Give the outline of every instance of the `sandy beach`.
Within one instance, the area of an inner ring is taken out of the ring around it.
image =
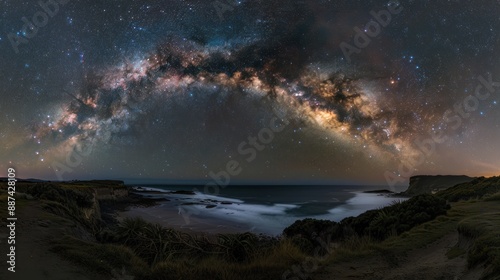
[[[175,208],[179,208],[179,207],[171,203],[171,205],[165,205],[165,204],[148,207],[132,207],[125,211],[116,211],[116,220],[121,221],[126,218],[133,218],[138,217],[143,219],[148,222],[157,223],[167,228],[171,228],[190,233],[203,233],[207,234],[230,233],[239,233],[249,230],[246,225],[219,219],[206,217],[200,217],[193,215],[183,215],[183,213]]]
[[[236,233],[249,232],[274,236],[281,235],[283,229],[299,219],[304,218],[304,214],[300,215],[300,210],[307,202],[298,201],[294,203],[274,203],[260,204],[255,199],[249,202],[241,199],[218,196],[213,196],[187,190],[173,191],[154,188],[132,187],[134,194],[147,200],[155,200],[155,205],[137,205],[125,207],[118,210],[114,209],[114,217],[120,221],[126,218],[138,217],[152,223],[156,223],[168,228],[178,229],[182,231],[213,234],[222,233]],[[347,192],[346,200],[331,204],[330,208],[325,208],[322,212],[305,216],[328,220],[340,220],[346,217],[359,215],[365,211],[387,205],[396,200],[404,200],[406,199],[392,197],[388,194],[356,192]],[[310,203],[322,204],[316,201]]]

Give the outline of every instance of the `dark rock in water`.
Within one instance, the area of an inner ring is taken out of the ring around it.
[[[193,191],[180,190],[178,191],[171,191],[170,194],[176,194],[191,195],[195,195],[195,192]]]
[[[218,205],[207,205],[206,208],[214,208]]]
[[[222,204],[227,205],[231,205],[234,203],[230,202],[224,201],[222,202],[220,203]]]
[[[389,190],[384,189],[382,190],[375,190],[365,191],[362,193],[367,193],[382,194],[390,194],[395,193]]]
[[[199,203],[189,202],[185,202],[187,203],[183,203],[180,205],[196,205]]]
[[[149,190],[141,189],[143,190],[136,189],[138,190],[134,190],[132,191],[138,193],[153,194],[165,194],[165,192],[153,190]]]
[[[166,202],[170,201],[170,199],[164,198],[149,198],[153,201],[162,202]]]

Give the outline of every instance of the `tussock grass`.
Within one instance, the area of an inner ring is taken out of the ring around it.
[[[466,254],[470,268],[485,264],[487,268],[481,279],[483,280],[496,279],[494,275],[500,275],[500,204],[495,201],[476,200],[454,202],[446,215],[439,216],[435,219],[417,226],[399,235],[394,235],[381,242],[373,239],[362,240],[358,237],[354,237],[339,244],[327,260],[326,264],[330,264],[355,261],[363,258],[376,257],[383,259],[390,265],[395,267],[399,264],[398,256],[403,256],[412,250],[425,247],[448,235],[456,232],[470,239],[470,248],[453,247],[447,253],[448,258],[453,258]]]
[[[496,193],[491,195],[485,196],[484,201],[500,201],[500,192]]]
[[[114,277],[113,271],[121,271],[125,268],[127,274],[134,276],[136,280],[147,279],[218,279],[222,280],[237,279],[281,279],[282,274],[293,266],[299,265],[319,247],[318,239],[328,242],[328,250],[323,246],[320,252],[322,266],[345,261],[355,261],[365,257],[380,257],[395,268],[399,263],[399,256],[417,248],[422,248],[457,230],[459,234],[471,240],[468,248],[454,247],[448,251],[447,257],[454,258],[467,253],[469,267],[484,265],[488,266],[481,279],[491,279],[500,274],[500,193],[496,190],[498,181],[479,178],[474,185],[465,185],[440,195],[424,195],[380,209],[368,211],[358,217],[348,218],[339,223],[309,219],[298,221],[284,231],[284,236],[277,238],[258,236],[250,233],[232,234],[222,234],[214,236],[189,234],[146,222],[137,218],[124,220],[114,227],[102,227],[97,216],[88,217],[87,209],[99,207],[83,185],[64,187],[40,185],[36,188],[31,185],[23,186],[28,192],[41,201],[52,221],[59,225],[78,224],[95,236],[95,241],[84,241],[68,234],[53,243],[53,251],[98,273]],[[451,197],[454,202],[450,209],[445,200]],[[0,201],[6,199],[6,194],[0,191]],[[471,195],[471,190],[479,192]]]
[[[105,275],[112,276],[114,271],[121,271],[124,267],[130,274],[137,275],[141,279],[147,279],[149,271],[148,265],[136,255],[131,249],[121,245],[105,244],[100,244],[92,242],[83,241],[74,237],[66,235],[62,238],[53,242],[52,251],[57,253],[74,262],[82,265],[100,274]]]
[[[484,264],[488,267],[482,279],[489,279],[495,275],[500,275],[500,211],[495,213],[488,213],[467,218],[460,222],[458,226],[458,231],[463,235],[469,238],[473,241],[470,249],[468,253],[468,263],[470,268],[479,265]]]
[[[165,228],[157,224],[148,223],[140,219],[126,219],[117,225],[103,227],[96,212],[99,208],[98,202],[94,199],[92,191],[87,185],[71,184],[34,183],[22,185],[20,189],[34,197],[37,204],[41,205],[44,211],[39,216],[51,221],[53,227],[61,227],[63,237],[51,242],[52,251],[96,273],[113,278],[123,273],[134,276],[136,280],[145,279],[256,279],[280,279],[283,272],[295,264],[301,263],[307,256],[303,251],[289,240],[260,236],[249,233],[210,235],[196,235]],[[6,200],[6,192],[0,191],[0,200]],[[89,212],[95,214],[89,216]]]
[[[229,262],[216,256],[212,256],[198,260],[186,259],[171,260],[158,263],[152,267],[152,272],[151,279],[201,279],[228,280],[239,279],[244,280],[267,279],[281,279],[283,273],[293,265],[300,263],[305,259],[304,254],[296,247],[288,241],[284,241],[279,243],[266,254],[247,262],[240,263],[234,262]]]

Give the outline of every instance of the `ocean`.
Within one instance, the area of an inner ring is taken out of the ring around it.
[[[157,222],[164,225],[185,228],[196,231],[219,232],[252,232],[257,234],[278,235],[282,233],[283,229],[300,219],[311,218],[338,221],[350,216],[356,216],[368,210],[375,209],[388,205],[395,201],[405,199],[398,197],[391,197],[385,194],[375,193],[364,193],[366,191],[382,189],[375,186],[329,186],[325,185],[313,186],[294,185],[290,186],[277,185],[265,186],[229,186],[222,188],[217,195],[208,195],[203,193],[203,186],[192,186],[134,185],[145,196],[156,198],[166,198],[157,206],[142,209],[138,212],[143,218],[147,216],[147,220]],[[186,193],[177,191],[191,191],[195,194]],[[172,216],[173,211],[179,217]]]

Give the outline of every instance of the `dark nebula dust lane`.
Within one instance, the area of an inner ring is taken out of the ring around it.
[[[494,92],[463,119],[457,128],[449,128],[457,122],[445,121],[458,114],[457,108],[480,84],[478,76],[500,81],[498,28],[500,24],[498,1],[432,3],[428,1],[242,1],[223,3],[192,1],[112,1],[87,5],[69,0],[27,44],[19,44],[19,54],[14,53],[8,34],[18,34],[23,22],[17,19],[41,9],[36,3],[6,1],[3,16],[5,33],[0,36],[2,50],[2,97],[1,166],[15,165],[25,169],[29,177],[54,178],[77,151],[81,154],[78,163],[65,170],[65,178],[150,178],[170,180],[207,180],[209,171],[218,169],[232,158],[246,164],[239,180],[248,181],[290,182],[296,180],[308,182],[383,182],[386,171],[398,174],[400,165],[411,163],[414,173],[466,173],[470,175],[492,175],[500,168],[499,155],[495,145],[500,138],[498,101],[500,94]],[[257,161],[249,162],[238,151],[238,145],[267,126],[277,110],[289,125],[257,154]],[[376,21],[376,16],[390,9],[400,9],[364,47],[356,46],[356,32],[370,33],[367,23]],[[420,143],[439,131],[448,138],[428,152]],[[359,48],[347,56],[342,44]],[[424,151],[425,157],[417,166],[413,163]]]

